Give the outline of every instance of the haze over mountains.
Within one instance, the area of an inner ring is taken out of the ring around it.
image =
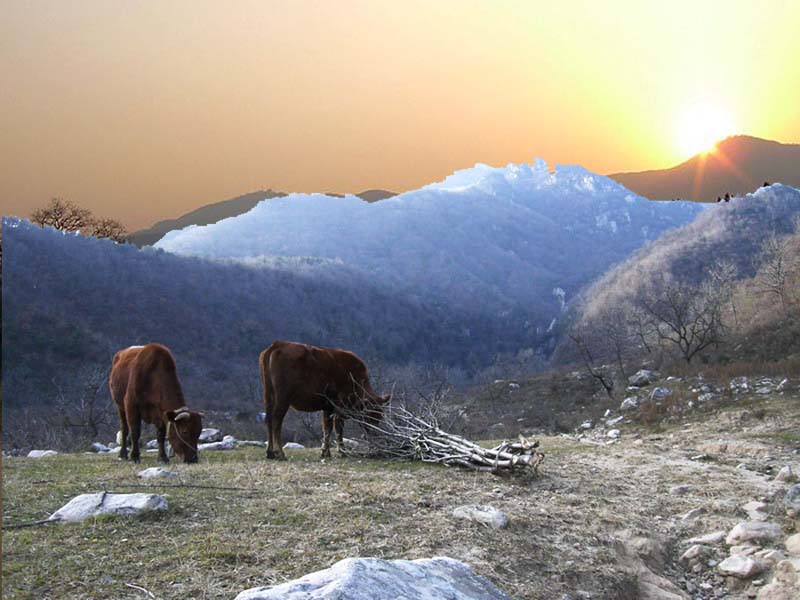
[[[727,193],[739,195],[754,191],[765,182],[780,183],[794,187],[800,187],[800,144],[785,144],[749,136],[740,135],[727,138],[717,143],[713,152],[697,155],[670,169],[616,173],[609,176],[636,193],[654,200],[688,199],[703,202],[711,202]]]
[[[765,182],[778,182],[800,188],[800,145],[781,143],[749,136],[734,136],[718,142],[716,154],[699,154],[672,168],[639,172],[620,172],[608,176],[639,195],[652,200],[665,200],[680,199],[709,202],[726,193],[745,193],[754,190]],[[134,232],[130,237],[130,242],[140,247],[154,244],[169,231],[196,225],[206,225],[247,212],[261,200],[288,195],[284,192],[269,190],[253,192],[231,199],[207,205],[176,218],[157,222],[150,228]],[[395,192],[378,189],[359,192],[357,196],[369,202],[379,201],[396,196]],[[325,193],[333,197],[343,197],[345,194]]]
[[[178,254],[209,258],[251,261],[265,257],[307,257],[340,262],[394,288],[406,290],[408,294],[463,310],[468,309],[516,322],[517,326],[542,334],[559,315],[564,303],[588,282],[662,232],[689,222],[703,207],[692,202],[654,203],[633,194],[612,180],[577,166],[557,166],[553,174],[541,159],[533,165],[522,164],[496,168],[482,165],[456,172],[443,181],[372,204],[353,196],[333,198],[319,194],[292,194],[262,202],[247,213],[206,226],[193,226],[166,234],[154,247]]]

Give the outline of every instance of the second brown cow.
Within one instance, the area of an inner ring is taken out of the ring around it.
[[[365,363],[354,353],[343,350],[320,347],[295,342],[277,341],[260,354],[259,362],[265,409],[268,438],[267,458],[285,460],[281,435],[283,420],[290,406],[300,411],[309,412],[322,411],[323,437],[322,457],[330,456],[330,435],[335,423],[338,449],[342,451],[342,421],[344,416],[337,413],[337,409],[362,414],[368,423],[378,423],[382,417],[384,404],[389,401],[390,396],[380,396],[373,391]]]

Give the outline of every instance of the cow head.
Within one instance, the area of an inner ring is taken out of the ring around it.
[[[167,411],[166,415],[168,419],[167,436],[171,446],[177,455],[186,463],[194,463],[198,461],[198,441],[202,428],[202,419],[203,413],[190,411],[184,407],[174,410]]]

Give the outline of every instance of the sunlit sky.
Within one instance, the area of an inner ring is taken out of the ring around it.
[[[709,2],[701,0],[660,2],[404,1],[276,1],[14,1],[0,0],[0,205],[3,214],[23,215],[59,195],[136,229],[209,203],[258,189],[355,192],[370,188],[409,190],[480,161],[497,165],[543,157],[550,163],[577,163],[599,173],[670,167],[700,150],[711,135],[741,133],[786,142],[800,142],[800,2]]]

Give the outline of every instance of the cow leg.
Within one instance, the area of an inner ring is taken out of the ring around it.
[[[321,459],[328,458],[331,456],[330,451],[330,436],[335,416],[331,413],[323,409],[322,416],[322,428],[323,434]]]
[[[128,460],[128,452],[127,445],[129,430],[125,413],[122,407],[117,406],[119,415],[121,436],[119,458],[121,460]]]
[[[129,411],[128,418],[128,423],[131,440],[131,459],[136,463],[140,463],[140,449],[141,419],[138,412]]]
[[[336,437],[337,451],[338,455],[342,457],[346,455],[343,439],[343,433],[344,417],[335,414],[333,421],[334,428]]]
[[[276,402],[273,406],[273,412],[270,424],[270,438],[273,443],[272,449],[273,453],[272,458],[280,460],[287,460],[283,448],[282,437],[281,433],[283,420],[288,410],[288,403],[285,405]],[[270,457],[268,450],[268,459]]]
[[[164,463],[169,463],[169,459],[166,453],[165,446],[166,426],[162,424],[157,426],[157,437],[159,453],[159,460]]]

